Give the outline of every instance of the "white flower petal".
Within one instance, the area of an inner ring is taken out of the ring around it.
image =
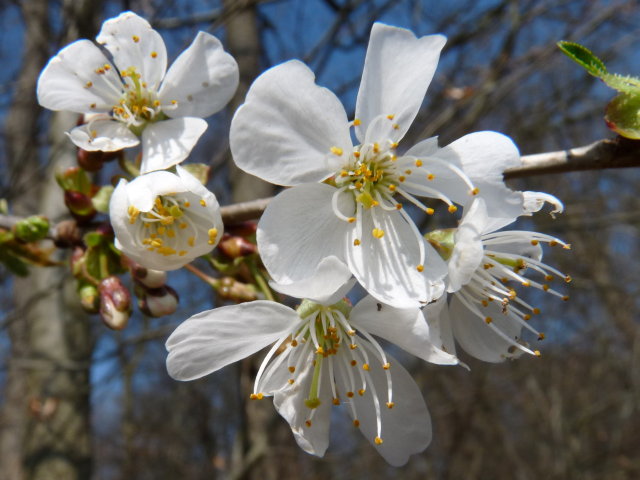
[[[484,253],[484,249],[481,240],[481,236],[489,220],[487,216],[486,208],[482,198],[476,198],[466,210],[461,222],[455,234],[455,242],[454,247],[448,262],[449,277],[448,278],[448,291],[453,292],[458,290],[464,285],[470,281],[472,276],[479,266],[483,259]]]
[[[358,303],[353,309],[350,316],[350,323],[357,328],[361,328],[370,333],[397,345],[406,351],[426,361],[437,364],[452,365],[459,363],[457,357],[445,352],[435,342],[441,343],[440,338],[434,338],[421,310],[417,308],[399,309],[377,302],[373,297],[367,296]]]
[[[339,261],[343,261],[342,254],[348,231],[352,226],[336,217],[331,206],[331,199],[336,189],[326,184],[305,184],[281,192],[270,202],[259,222],[257,233],[257,242],[263,263],[274,280],[279,283],[289,284],[311,278],[316,275],[321,262],[326,258],[333,256]],[[343,272],[338,272],[330,277],[325,277],[327,282],[326,289],[336,291],[342,284]],[[333,286],[329,285],[329,281],[336,282]]]
[[[167,359],[167,368],[170,376],[178,380],[193,380],[213,372],[229,364],[249,356],[286,335],[291,327],[299,320],[295,312],[286,306],[271,301],[254,301],[254,302],[222,307],[197,314],[179,325],[166,342],[166,347],[169,352]]]
[[[474,357],[483,361],[496,363],[501,362],[508,358],[519,356],[522,352],[497,334],[485,321],[466,308],[455,293],[450,303],[449,312],[453,334],[463,350]],[[509,337],[515,340],[520,338],[521,327],[502,313],[500,305],[492,302],[486,307],[482,307],[482,313],[492,318],[492,323]]]
[[[325,257],[319,264],[316,271],[311,277],[301,281],[286,284],[280,283],[270,282],[270,286],[279,292],[292,297],[308,299],[324,305],[331,305],[335,303],[345,296],[348,291],[352,288],[355,282],[350,271],[344,263],[333,256]]]
[[[74,128],[67,134],[71,140],[76,146],[88,151],[105,151],[109,152],[137,146],[140,142],[137,136],[130,131],[126,126],[119,122],[110,119],[108,120],[97,120]]]
[[[141,174],[157,170],[166,169],[185,160],[207,127],[207,122],[201,118],[187,117],[166,120],[148,125],[142,133],[142,153]]]
[[[453,356],[456,356],[456,352],[450,317],[449,319],[448,295],[445,294],[433,302],[427,305],[422,311],[425,318],[428,324],[431,338],[437,348]],[[461,365],[466,366],[460,362]]]
[[[328,370],[323,371],[319,389],[321,393],[320,404],[313,413],[310,427],[306,423],[311,413],[311,409],[306,406],[304,402],[310,391],[313,375],[312,356],[304,364],[304,368],[296,377],[296,382],[292,385],[274,393],[274,405],[278,412],[289,424],[297,444],[307,453],[318,456],[323,456],[329,444],[330,416],[332,404],[331,400]],[[282,370],[286,371],[283,365]]]
[[[484,199],[489,217],[496,219],[496,228],[510,223],[522,214],[523,202],[522,193],[510,190],[504,183],[503,173],[506,169],[521,165],[519,151],[510,138],[497,132],[485,131],[468,134],[436,152],[433,157],[450,162],[455,165],[461,167],[474,184],[479,190],[478,196]],[[457,203],[464,205],[473,198],[470,194],[468,186],[462,183],[442,166],[433,165],[433,171],[435,178],[432,183],[433,187],[442,191]],[[432,168],[427,159],[426,164],[427,168]]]
[[[379,115],[394,115],[394,122],[399,125],[400,139],[404,136],[418,112],[436,69],[440,53],[446,41],[444,36],[434,35],[417,38],[408,30],[375,22],[372,29],[366,56],[364,68],[356,105],[356,117],[362,121],[361,125],[356,127],[357,138],[362,140],[367,127],[373,119]]]
[[[432,436],[430,416],[421,392],[416,383],[402,365],[390,355],[386,354],[392,367],[386,371],[379,365],[371,366],[369,373],[380,400],[382,426],[381,437],[384,442],[378,446],[375,442],[377,431],[376,415],[371,388],[367,388],[363,396],[355,395],[349,401],[354,403],[357,417],[360,423],[359,427],[365,437],[385,460],[393,466],[401,466],[405,464],[411,455],[421,452],[429,445]],[[393,397],[394,407],[390,409],[386,407],[387,395],[387,381],[385,372],[390,372],[393,389]],[[347,380],[339,373],[336,377],[341,393],[349,390]]]
[[[330,91],[315,84],[313,72],[300,61],[289,61],[268,70],[255,80],[248,93],[245,104],[238,109],[231,123],[230,136],[230,145],[234,160],[240,169],[272,183],[289,186],[307,182],[322,181],[333,173],[327,165],[333,147],[337,147],[345,160],[351,152],[352,145],[346,113],[338,98]]]
[[[192,43],[175,61],[169,69],[162,83],[159,93],[159,97],[167,114],[172,118],[189,116],[205,118],[221,110],[230,100],[237,89],[239,74],[237,63],[232,56],[225,52],[220,41],[214,36],[200,31]],[[176,101],[175,108],[172,104],[172,99]]]
[[[540,211],[546,202],[552,204],[554,208],[551,213],[552,216],[557,213],[562,213],[564,209],[564,205],[559,199],[552,195],[542,192],[526,191],[522,193],[524,197],[524,214],[527,215]]]
[[[69,111],[79,113],[85,113],[110,112],[112,108],[119,100],[122,88],[122,83],[116,71],[98,47],[88,40],[79,40],[64,48],[54,57],[47,64],[38,78],[37,91],[38,101],[41,106],[54,111]],[[96,71],[103,71],[102,75]],[[105,65],[110,67],[104,70]]]
[[[365,210],[362,216],[362,237],[358,246],[354,245],[357,234],[355,229],[350,230],[346,250],[347,262],[352,272],[367,292],[380,301],[399,308],[420,307],[432,299],[428,297],[430,289],[426,278],[418,272],[419,254],[417,239],[412,229],[396,211],[389,212],[383,211],[376,212],[379,222],[379,228],[385,232],[383,238],[376,238],[371,234],[375,227],[372,219],[371,210]]]
[[[147,21],[132,12],[123,12],[118,17],[110,19],[103,23],[102,28],[96,39],[98,43],[103,44],[112,55],[116,65],[121,72],[134,67],[141,76],[141,81],[146,83],[149,89],[157,90],[166,71],[167,59],[166,47],[159,33],[152,29]]]

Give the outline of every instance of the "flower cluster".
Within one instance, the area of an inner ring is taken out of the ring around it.
[[[273,67],[256,79],[230,125],[230,146],[234,161],[244,171],[286,188],[272,200],[259,221],[255,237],[260,258],[275,291],[301,300],[296,310],[274,301],[261,299],[202,312],[181,324],[167,340],[169,375],[178,380],[195,380],[271,345],[256,375],[252,400],[272,396],[277,410],[287,420],[301,449],[322,456],[328,446],[331,407],[343,405],[353,424],[391,465],[402,465],[431,441],[430,417],[421,392],[407,371],[380,346],[377,336],[430,363],[463,366],[456,353],[456,343],[471,356],[494,363],[523,354],[540,355],[521,335],[524,329],[541,341],[545,336],[528,322],[541,311],[520,295],[530,286],[565,300],[569,297],[549,284],[555,279],[570,281],[570,277],[542,262],[542,244],[570,247],[559,239],[542,233],[504,229],[520,217],[536,213],[549,201],[557,214],[564,208],[558,199],[545,193],[512,191],[503,182],[503,171],[521,164],[519,150],[507,136],[491,131],[471,133],[441,148],[434,137],[409,146],[402,143],[420,108],[446,40],[441,34],[418,38],[409,30],[376,23],[371,32],[354,116],[351,120],[335,94],[316,84],[312,70],[296,59]],[[111,56],[86,39],[68,46],[49,62],[38,81],[38,97],[43,107],[84,113],[85,123],[68,132],[73,143],[87,151],[113,151],[142,144],[140,177],[120,180],[111,197],[109,211],[117,248],[144,268],[163,271],[176,269],[213,249],[224,233],[217,198],[181,165],[206,127],[203,118],[223,108],[237,87],[238,68],[216,38],[201,32],[167,72],[165,45],[148,23],[129,11],[105,23],[96,40]],[[440,203],[459,226],[425,232],[414,221],[416,209],[431,217]],[[173,311],[178,297],[167,288],[153,296],[148,284],[141,301],[149,312]],[[247,255],[256,255],[252,233],[234,243],[227,238],[220,249],[237,264]],[[346,297],[356,282],[368,293],[354,307]],[[167,304],[152,306],[161,293]],[[254,273],[259,269],[254,261],[247,269]]]

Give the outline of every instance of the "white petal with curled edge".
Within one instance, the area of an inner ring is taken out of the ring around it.
[[[126,148],[134,147],[140,143],[139,138],[134,134],[123,124],[114,120],[97,120],[74,128],[67,134],[71,140],[76,146],[88,151],[117,151]]]
[[[350,316],[350,323],[357,328],[361,328],[370,333],[397,345],[406,351],[428,362],[445,365],[453,365],[458,363],[457,357],[442,350],[437,344],[441,343],[439,338],[434,338],[421,310],[417,308],[403,309],[398,309],[379,303],[372,296],[367,296],[358,303],[353,309]]]
[[[189,116],[205,118],[222,109],[231,99],[237,88],[239,77],[239,72],[237,64],[233,57],[225,52],[220,41],[214,36],[200,31],[192,43],[175,61],[169,69],[162,83],[159,93],[159,97],[166,114],[173,118]],[[175,100],[175,108],[171,102]]]
[[[316,85],[313,72],[301,62],[293,60],[269,69],[256,79],[248,92],[245,103],[237,111],[232,121],[230,131],[230,146],[234,160],[238,167],[247,172],[272,183],[287,186],[308,182],[320,182],[334,173],[328,165],[332,147],[346,163],[352,149],[352,145],[346,113],[338,98],[328,89]]]
[[[523,202],[522,193],[510,189],[504,184],[503,171],[518,166],[522,163],[518,149],[510,138],[497,132],[483,131],[466,135],[437,151],[433,156],[461,167],[479,191],[478,196],[485,200],[488,216],[495,219],[495,228],[509,224],[522,214]],[[442,191],[457,203],[464,205],[473,198],[468,187],[450,174],[444,171],[443,167],[433,166],[435,178],[432,186]],[[427,159],[426,166],[431,169]]]
[[[257,232],[257,243],[263,263],[276,283],[288,284],[311,278],[317,274],[321,262],[328,257],[334,257],[343,262],[342,254],[348,231],[352,226],[336,217],[331,206],[332,195],[336,192],[335,188],[325,184],[304,184],[281,192],[270,202],[260,220]],[[337,290],[343,283],[344,272],[338,272],[326,277],[327,283],[325,287],[328,291],[332,289]],[[350,206],[343,204],[341,207],[345,213]],[[333,286],[329,285],[329,281],[335,282]]]
[[[142,174],[152,171],[166,169],[185,160],[207,127],[207,122],[203,119],[191,117],[185,117],[160,121],[147,126],[142,133],[142,160],[140,170]]]
[[[365,60],[364,68],[356,105],[356,117],[362,121],[361,125],[356,127],[357,138],[362,140],[370,122],[379,115],[394,115],[394,121],[399,127],[399,137],[402,138],[410,126],[419,110],[436,69],[441,51],[446,41],[443,35],[434,35],[417,38],[411,31],[375,22],[372,29]]]
[[[38,78],[37,89],[38,104],[48,109],[56,111],[69,111],[79,113],[89,113],[110,112],[113,106],[117,104],[122,92],[122,83],[117,73],[100,49],[89,40],[79,40],[64,48],[54,57],[47,64]],[[104,69],[104,65],[108,65],[109,69]],[[103,71],[102,75],[96,71]]]
[[[331,305],[337,302],[346,295],[356,282],[345,263],[332,256],[323,258],[314,273],[308,278],[301,281],[286,284],[271,282],[269,283],[276,291],[295,298],[308,299],[326,305]]]
[[[449,313],[453,334],[463,350],[477,359],[491,363],[501,362],[508,358],[513,358],[518,356],[523,352],[519,349],[514,347],[508,342],[497,334],[484,320],[473,313],[454,294],[450,304]],[[491,317],[493,324],[509,337],[515,340],[520,337],[521,329],[520,325],[503,314],[500,305],[492,302],[486,307],[480,307],[482,314]]]
[[[350,269],[367,292],[380,301],[398,308],[420,307],[428,302],[431,288],[425,276],[417,271],[419,260],[418,240],[411,228],[397,211],[388,212],[384,211],[376,212],[379,220],[379,228],[385,232],[383,238],[375,238],[372,234],[374,227],[371,211],[365,209],[362,216],[362,237],[358,246],[354,245],[357,234],[355,229],[350,230],[345,255]]]
[[[484,228],[488,220],[484,203],[481,198],[476,198],[466,210],[461,222],[455,233],[455,244],[448,262],[449,277],[448,291],[453,292],[458,290],[464,285],[470,281],[472,276],[481,264],[484,254],[484,249],[482,244],[481,237]]]
[[[562,213],[564,209],[564,205],[559,199],[552,195],[542,192],[526,191],[523,192],[524,200],[524,214],[527,215],[540,211],[546,202],[552,204],[554,208],[551,212],[552,217],[557,213]]]
[[[300,448],[311,455],[323,456],[329,444],[330,416],[332,401],[330,394],[331,390],[329,383],[328,369],[323,368],[319,386],[320,398],[320,404],[313,413],[310,427],[306,423],[311,413],[311,409],[306,406],[304,402],[309,393],[313,376],[312,358],[308,362],[304,362],[304,369],[297,376],[294,384],[274,393],[274,405],[278,412],[289,424],[295,439]],[[287,369],[283,366],[283,371]]]
[[[121,179],[112,193],[109,204],[109,211],[110,221],[115,231],[120,232],[116,237],[115,242],[116,248],[123,251],[122,242],[129,244],[134,244],[134,239],[130,227],[128,209],[130,202],[128,196],[127,187],[128,183],[126,179]],[[147,195],[152,196],[149,190]]]
[[[153,207],[155,199],[158,195],[165,195],[171,193],[178,193],[186,191],[186,187],[177,175],[164,171],[158,171],[145,175],[141,175],[128,184],[127,191],[130,204],[134,206],[142,212],[149,212]]]
[[[167,359],[167,369],[170,376],[178,380],[192,380],[206,375],[256,352],[288,334],[289,330],[299,318],[293,310],[278,303],[258,300],[253,302],[222,307],[200,313],[180,324],[167,340],[166,347],[169,353]]]
[[[123,12],[117,17],[105,21],[99,34],[96,39],[98,43],[103,44],[112,55],[116,65],[121,72],[134,66],[141,77],[140,81],[146,83],[148,89],[157,90],[165,73],[167,64],[167,54],[165,45],[159,33],[152,29],[149,23],[144,19],[132,12]]]
[[[357,418],[360,423],[359,429],[380,455],[392,466],[403,466],[411,455],[421,452],[429,445],[432,436],[430,415],[421,392],[416,383],[403,366],[389,354],[386,355],[391,366],[388,371],[391,376],[394,407],[389,409],[386,405],[387,399],[387,381],[385,373],[381,365],[371,365],[369,373],[380,400],[382,427],[381,436],[383,443],[376,446],[375,439],[377,432],[376,415],[371,389],[369,385],[363,396],[357,394],[348,400],[354,404]],[[349,391],[346,374],[341,369],[336,376],[340,392]],[[347,410],[352,415],[352,409]]]

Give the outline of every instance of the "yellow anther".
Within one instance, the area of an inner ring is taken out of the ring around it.
[[[195,237],[192,236],[188,238],[187,242],[190,247],[193,247],[195,244]]]
[[[340,400],[337,398],[333,398],[332,403],[337,406],[338,405],[340,405]]]
[[[392,126],[393,129],[398,130],[400,128],[399,125],[394,123]]]
[[[538,338],[538,340],[544,340],[545,338],[545,334],[542,332],[540,332]]]
[[[354,223],[356,220],[356,218],[354,217],[349,217],[348,219],[348,223]]]
[[[212,228],[208,230],[209,244],[214,244],[217,238],[218,234],[218,230],[216,228]]]
[[[554,279],[555,278],[551,275],[547,275],[549,274],[545,275],[545,280],[548,281],[553,281]]]
[[[354,151],[353,154],[355,158],[359,158],[360,156],[360,152],[358,151]]]
[[[92,103],[90,106],[91,109],[95,109],[96,107],[96,103]]]
[[[358,392],[359,396],[363,396],[365,393],[365,389],[359,389]]]
[[[457,207],[454,205],[449,205],[448,209],[449,213],[455,213],[457,211]]]
[[[390,144],[390,148],[392,149],[396,149],[398,146],[399,145],[398,142],[393,142]]]
[[[296,347],[298,344],[297,340],[295,339],[294,338],[291,342],[291,346],[294,347]]]
[[[140,41],[140,37],[136,35],[134,35],[133,34],[132,39],[135,43],[138,43]]]
[[[178,255],[181,256],[183,256],[187,254],[187,251],[183,250],[179,251]]]
[[[184,201],[184,207],[188,207],[187,208],[191,206],[189,205],[191,205],[189,201]]]
[[[202,207],[206,207],[206,201],[204,199],[200,199],[200,201],[199,202]]]
[[[383,237],[385,233],[382,229],[376,228],[375,227],[372,231],[372,235],[376,238],[379,239]]]
[[[316,350],[316,353],[321,354],[325,353],[324,352],[323,348],[320,346],[318,346]]]
[[[471,195],[475,195],[474,196],[478,194],[479,193],[479,189],[480,188],[476,187],[471,190]]]
[[[90,134],[92,138],[96,138],[98,134],[99,133],[95,130],[91,130]]]
[[[349,176],[349,174],[346,170],[342,170],[344,171],[341,171],[340,175],[341,177],[345,177]]]
[[[85,88],[89,88],[93,86],[93,83],[90,81],[88,81],[87,83],[86,81]]]
[[[485,317],[484,322],[485,320],[485,323],[489,324],[493,322],[491,321],[493,321],[491,317]]]
[[[400,182],[404,182],[406,179],[406,177],[404,176],[399,176],[398,179]]]
[[[388,114],[386,118],[390,120],[393,120],[395,117],[395,115],[393,114]]]
[[[481,304],[485,307],[489,306],[488,305],[488,301],[484,299],[482,301],[481,299]]]
[[[357,361],[355,360],[351,360],[350,364],[353,366],[356,366],[357,365]]]
[[[567,301],[571,298],[567,295],[566,295],[562,297],[563,302],[564,301]]]
[[[531,240],[531,245],[536,246],[539,244],[538,240]]]
[[[288,369],[291,373],[294,373],[295,371],[295,366],[289,366]]]
[[[353,125],[355,126],[359,126],[361,124],[361,120],[357,118],[356,117],[353,121]]]
[[[432,215],[436,212],[435,211],[433,208],[429,208],[429,207],[425,209],[425,211],[428,215]]]
[[[370,369],[370,368],[369,364],[365,363],[362,366],[362,367],[365,371],[369,371]]]
[[[523,281],[521,285],[524,287],[530,287],[531,285],[532,284],[528,281]]]
[[[435,176],[434,174],[428,174],[427,176],[427,180],[431,180],[430,181],[434,180]]]
[[[403,207],[401,203],[397,203],[395,206],[395,207],[397,210],[401,210]]]
[[[424,270],[424,265],[421,264],[416,267],[416,268],[418,272],[423,272]]]
[[[544,285],[543,283],[542,288],[545,292],[549,290],[550,289],[549,285],[545,284]]]
[[[386,363],[382,365],[382,368],[385,370],[389,370],[391,365],[389,364],[391,363]]]
[[[288,379],[288,383],[290,384],[294,384],[295,382],[295,380],[293,379]]]
[[[390,409],[392,409],[395,405],[395,403],[393,402],[386,402],[386,406]]]
[[[174,230],[170,228],[169,227],[166,231],[166,235],[170,238],[175,238],[176,235]]]
[[[531,315],[529,314],[525,314],[524,316],[523,314],[523,318],[525,321],[529,321],[531,319]]]
[[[415,164],[416,167],[421,167],[423,164],[422,160],[418,159],[416,159]]]
[[[188,226],[188,224],[186,223],[180,223],[179,226],[180,229],[186,229]]]
[[[404,173],[408,175],[410,175],[412,172],[412,170],[410,169],[406,169]]]
[[[391,184],[388,187],[389,191],[394,192],[395,192],[397,187],[395,186],[397,185]]]
[[[360,424],[359,420],[355,419],[353,421],[354,428],[355,426],[356,428],[359,427]]]
[[[358,246],[362,243],[361,242],[359,239],[355,239],[353,243],[355,247],[356,246]]]
[[[305,424],[307,427],[311,427],[312,425],[312,424],[311,420],[307,420],[306,419]]]
[[[172,105],[176,105],[177,104],[177,100],[171,100],[170,102]]]
[[[158,53],[154,51],[150,53],[150,55],[152,58],[156,58],[158,54],[156,54]]]
[[[533,314],[540,314],[540,309],[538,308],[533,308],[532,310]]]
[[[373,152],[375,153],[379,153],[380,150],[379,145],[377,142],[373,144]]]
[[[539,350],[535,350],[534,353],[535,356],[540,357],[541,355],[540,351]]]
[[[374,440],[374,441],[376,445],[380,445],[384,442],[383,441],[379,436],[376,436]]]
[[[352,398],[354,397],[354,392],[350,391],[349,391],[346,393],[347,397]]]
[[[357,345],[352,343],[352,344],[349,345],[349,346],[351,350],[355,350],[357,347]]]
[[[571,248],[571,244],[564,244],[563,247],[563,249],[570,250]]]
[[[159,107],[161,104],[159,100],[154,100],[153,105],[155,107]]]
[[[553,247],[554,246],[558,245],[558,242],[556,240],[553,240],[549,241],[549,246]]]
[[[335,154],[333,155],[341,156],[343,153],[343,149],[335,146],[332,146],[330,149],[331,153]]]

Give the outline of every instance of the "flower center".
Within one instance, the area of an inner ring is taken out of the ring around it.
[[[120,72],[123,82],[124,91],[118,103],[112,108],[114,118],[126,124],[134,133],[139,134],[147,123],[160,120],[165,117],[162,112],[161,105],[156,92],[147,88],[147,84],[142,79],[140,74],[134,66]]]
[[[261,399],[264,395],[261,390],[275,390],[266,386],[276,371],[286,367],[290,375],[288,384],[293,385],[298,381],[297,376],[312,368],[308,394],[303,404],[310,410],[305,424],[309,429],[312,425],[315,411],[329,395],[324,389],[330,388],[333,405],[340,405],[346,397],[356,427],[359,426],[358,411],[361,405],[349,399],[371,393],[376,412],[377,432],[375,443],[381,444],[381,400],[389,409],[394,407],[389,363],[385,354],[378,342],[367,332],[360,328],[357,333],[348,320],[351,307],[343,301],[331,306],[324,306],[305,300],[298,310],[301,320],[293,329],[291,335],[276,343],[263,361],[255,380],[253,399]],[[387,395],[384,399],[376,390],[371,374],[374,368],[381,368],[385,373],[387,384]],[[283,352],[272,363],[271,358],[288,342]],[[328,381],[323,382],[323,376],[328,376]]]
[[[140,244],[145,246],[148,251],[157,253],[166,256],[176,255],[183,256],[187,254],[189,249],[196,245],[200,233],[194,221],[197,215],[191,208],[192,194],[185,193],[180,195],[162,195],[155,198],[153,208],[147,212],[140,212],[133,204],[128,207],[129,224],[133,225],[137,224],[136,236]],[[213,246],[216,242],[218,233],[217,228],[212,228],[207,231],[208,238],[207,243]],[[200,200],[200,206],[206,206],[205,200]]]

